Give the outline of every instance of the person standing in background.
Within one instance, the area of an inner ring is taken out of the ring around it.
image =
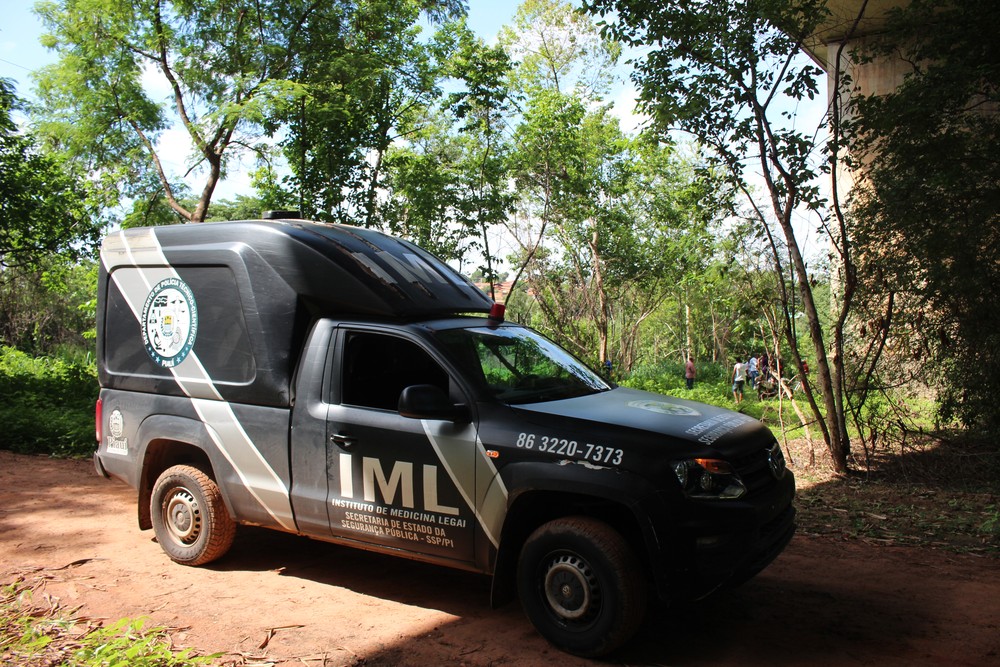
[[[696,376],[696,371],[693,356],[690,355],[685,365],[685,374],[686,386],[688,390],[693,389],[694,380]]]
[[[758,361],[755,355],[751,353],[747,363],[747,375],[749,388],[754,390],[757,377],[758,377]]]
[[[742,402],[744,395],[744,385],[747,375],[746,364],[744,364],[740,358],[736,358],[736,362],[734,367],[732,383],[732,389],[735,401],[737,405]]]

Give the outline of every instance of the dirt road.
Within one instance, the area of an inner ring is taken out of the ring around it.
[[[516,603],[499,610],[489,609],[487,578],[256,529],[241,528],[232,552],[219,562],[199,569],[172,564],[147,532],[137,530],[134,493],[123,484],[98,478],[89,463],[22,456],[0,450],[0,583],[10,582],[19,572],[46,576],[46,592],[91,618],[150,617],[155,624],[172,628],[174,643],[207,653],[224,652],[223,664],[296,665],[593,665],[555,651],[533,631]],[[882,546],[799,536],[771,567],[744,587],[692,606],[655,613],[634,644],[609,662],[636,665],[1000,665],[1000,561],[933,550]]]

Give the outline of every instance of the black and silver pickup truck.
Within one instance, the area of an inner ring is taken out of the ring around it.
[[[503,309],[442,261],[407,242],[370,230],[288,218],[130,229],[103,240],[98,297],[98,473],[124,481],[138,491],[138,525],[152,530],[169,559],[188,565],[205,564],[226,554],[241,523],[491,575],[494,605],[519,597],[532,623],[553,645],[582,656],[601,656],[624,644],[641,625],[650,595],[669,600],[697,597],[750,578],[775,559],[794,534],[794,481],[772,432],[750,417],[708,405],[614,386],[537,331],[503,320]]]

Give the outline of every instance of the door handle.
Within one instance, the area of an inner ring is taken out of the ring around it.
[[[356,443],[356,439],[345,434],[334,434],[330,436],[330,441],[337,445],[346,449],[351,447]]]

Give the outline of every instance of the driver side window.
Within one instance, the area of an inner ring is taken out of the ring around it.
[[[437,386],[447,393],[449,389],[449,379],[447,373],[422,348],[404,338],[369,332],[352,332],[347,335],[342,366],[342,404],[393,411],[397,411],[399,397],[405,387],[418,384],[428,384]]]

